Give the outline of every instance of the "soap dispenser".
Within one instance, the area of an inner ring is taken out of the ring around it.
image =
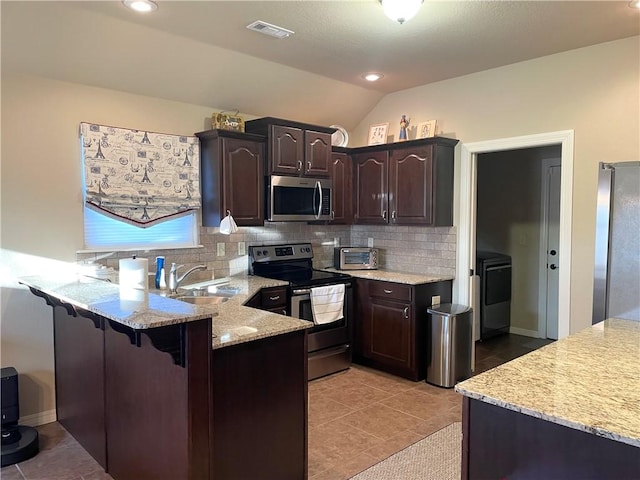
[[[157,256],[156,259],[155,289],[166,289],[165,271],[164,267],[164,263],[165,259],[164,256]]]

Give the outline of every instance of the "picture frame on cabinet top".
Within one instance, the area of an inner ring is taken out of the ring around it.
[[[373,124],[369,126],[368,140],[367,145],[378,145],[387,143],[387,140],[389,124],[388,122],[385,123]]]
[[[437,120],[431,120],[419,123],[417,129],[417,138],[430,138],[435,136],[436,134]]]

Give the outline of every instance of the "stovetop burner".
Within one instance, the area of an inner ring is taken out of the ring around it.
[[[312,265],[313,251],[310,243],[297,244],[254,246],[249,246],[249,274],[287,281],[291,286],[298,287],[326,284],[345,283],[352,278],[346,274],[329,272],[313,269]]]

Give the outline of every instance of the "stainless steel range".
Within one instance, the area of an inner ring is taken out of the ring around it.
[[[308,329],[308,376],[309,380],[350,368],[352,352],[351,345],[352,341],[353,299],[352,277],[346,274],[327,272],[312,268],[313,249],[310,243],[255,246],[249,246],[249,274],[282,280],[288,282],[289,311],[291,316],[313,322],[314,326]],[[344,283],[345,289],[342,318],[327,324],[315,324],[311,301],[311,289]]]

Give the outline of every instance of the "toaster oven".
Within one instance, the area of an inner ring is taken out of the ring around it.
[[[334,250],[334,268],[342,270],[373,270],[378,268],[378,249],[365,247],[336,247]]]

